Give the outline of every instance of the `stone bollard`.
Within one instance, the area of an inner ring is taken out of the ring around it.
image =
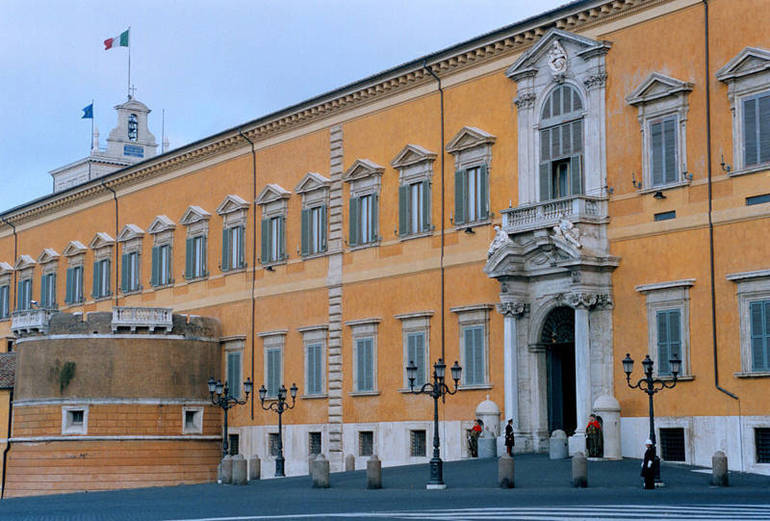
[[[568,457],[568,445],[566,433],[562,430],[555,430],[552,434],[549,441],[549,459],[564,459]]]
[[[588,486],[587,479],[587,461],[585,455],[581,452],[576,452],[572,458],[572,477],[573,487],[578,488],[585,488]]]
[[[712,472],[711,485],[724,487],[728,486],[728,463],[726,454],[722,451],[716,451],[712,458]]]
[[[504,453],[498,460],[498,483],[501,488],[514,488],[514,458]]]
[[[239,454],[232,457],[232,484],[237,485],[246,485],[248,481],[247,478],[247,460],[241,455]]]
[[[311,469],[311,475],[313,483],[313,488],[329,488],[330,484],[329,476],[330,470],[329,461],[320,453],[313,462]]]
[[[478,459],[487,458],[493,458],[497,456],[497,440],[490,432],[485,430],[478,439]]]
[[[355,456],[352,454],[348,454],[345,458],[344,465],[345,463],[345,471],[347,472],[356,470],[355,469]]]
[[[378,489],[382,488],[382,473],[381,462],[376,455],[372,455],[367,462],[366,472],[367,478],[367,489]]]
[[[261,477],[261,461],[259,457],[255,456],[248,460],[248,477],[249,481],[259,480]]]
[[[230,484],[232,481],[232,457],[228,455],[221,459],[221,461],[218,467],[218,483],[223,484]]]

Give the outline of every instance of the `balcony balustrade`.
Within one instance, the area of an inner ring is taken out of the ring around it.
[[[607,200],[602,197],[594,197],[581,195],[546,201],[521,205],[517,207],[500,210],[503,217],[503,229],[509,234],[516,234],[533,230],[554,227],[562,217],[572,222],[586,222],[599,224],[607,221]]]
[[[152,333],[157,329],[164,329],[166,333],[170,333],[173,327],[172,316],[172,309],[168,308],[132,307],[114,307],[111,325],[113,333],[122,328],[128,328],[131,332],[135,332],[137,328],[148,328]]]
[[[50,317],[59,311],[58,310],[39,308],[24,310],[19,310],[12,313],[11,330],[14,335],[19,336],[24,336],[34,334],[39,334],[44,335],[48,333]]]

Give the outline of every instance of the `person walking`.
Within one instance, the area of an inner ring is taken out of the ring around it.
[[[512,424],[512,419],[509,419],[505,428],[505,438],[504,440],[508,456],[512,456],[512,452],[515,441],[514,438],[514,430]]]
[[[655,469],[655,448],[651,440],[647,439],[645,443],[646,448],[642,464],[641,475],[644,479],[644,489],[654,489],[655,487],[654,481]]]

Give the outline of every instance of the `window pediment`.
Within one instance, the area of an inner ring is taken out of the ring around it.
[[[169,218],[165,215],[159,215],[154,219],[152,223],[148,229],[148,233],[153,234],[157,234],[166,231],[175,229],[175,223]]]
[[[0,276],[3,276],[9,274],[14,271],[14,270],[13,266],[12,266],[6,262],[0,262]]]
[[[78,241],[70,241],[63,251],[63,255],[66,257],[72,257],[77,255],[84,254],[88,249],[85,245]]]
[[[232,194],[228,194],[220,205],[217,207],[216,212],[219,215],[224,215],[238,211],[247,209],[249,207],[249,203],[245,200],[237,195]]]
[[[418,145],[407,144],[391,162],[391,166],[397,169],[402,168],[427,161],[434,161],[437,154],[430,151]]]
[[[637,105],[652,102],[670,96],[674,96],[692,91],[693,87],[693,83],[685,82],[653,71],[626,99],[630,105]]]
[[[14,266],[14,269],[20,271],[31,268],[36,264],[33,258],[28,255],[22,254],[18,259]]]
[[[118,242],[125,242],[134,239],[141,239],[145,232],[141,228],[134,224],[127,224],[121,231],[118,236]]]
[[[103,248],[108,247],[113,245],[115,241],[111,236],[106,233],[102,232],[97,232],[97,233],[89,244],[89,247],[94,250]]]
[[[543,66],[550,66],[552,71],[556,74],[564,74],[568,66],[568,56],[573,53],[586,60],[598,54],[606,54],[612,43],[605,41],[599,41],[558,29],[551,29],[532,47],[510,66],[506,71],[506,76],[518,82],[523,77],[534,75]]]
[[[262,190],[257,199],[256,203],[260,205],[266,205],[279,200],[288,199],[292,193],[277,184],[270,183]]]
[[[466,126],[461,129],[450,141],[446,146],[446,150],[451,153],[456,153],[468,149],[488,144],[492,144],[496,141],[496,137],[478,128]]]
[[[40,264],[45,264],[59,260],[59,254],[54,250],[49,248],[45,248],[38,258],[37,262]]]
[[[762,72],[770,69],[770,51],[754,47],[746,47],[742,51],[716,72],[716,78],[723,82],[730,82],[745,76]]]
[[[384,171],[384,167],[367,159],[356,159],[349,169],[344,172],[343,179],[346,182],[351,182],[373,176],[378,176],[382,175]]]
[[[185,212],[180,220],[181,225],[188,226],[197,222],[204,221],[208,221],[212,215],[210,213],[198,206],[189,206]]]

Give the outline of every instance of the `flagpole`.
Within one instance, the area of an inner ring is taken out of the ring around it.
[[[94,126],[94,122],[93,107],[94,99],[92,99],[91,106],[91,132],[89,148],[89,156],[90,156],[93,155],[93,142]],[[90,181],[92,177],[91,172],[92,163],[89,157],[88,162],[88,180]]]
[[[131,99],[131,79],[130,81],[131,73],[131,40],[132,40],[130,32],[130,25],[128,28],[128,84],[127,89],[128,99]]]

